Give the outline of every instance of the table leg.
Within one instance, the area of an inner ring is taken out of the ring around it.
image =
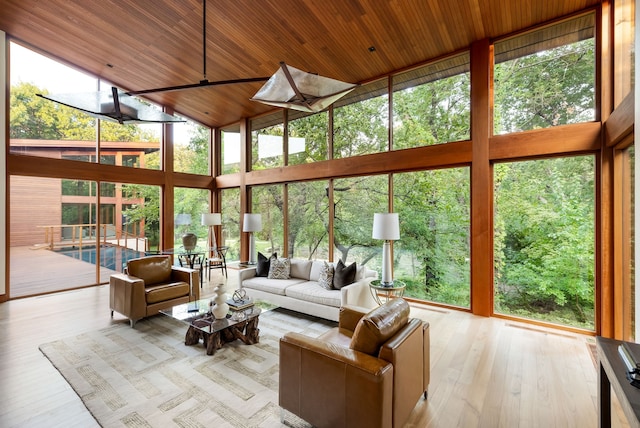
[[[598,427],[603,428],[611,428],[611,390],[610,381],[601,362],[599,365],[598,380],[598,412],[599,418],[598,423]]]
[[[185,336],[185,345],[190,346],[198,344],[200,339],[202,335],[200,330],[198,328],[191,326],[189,326]]]
[[[221,348],[222,344],[220,332],[215,332],[213,333],[205,334],[206,338],[205,342],[206,348],[206,355],[213,355],[216,351],[216,350]]]

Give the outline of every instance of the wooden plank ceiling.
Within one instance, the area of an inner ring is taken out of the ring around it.
[[[501,36],[597,5],[601,0],[450,0],[444,1],[404,0],[208,0],[207,5],[207,55],[206,78],[210,81],[269,76],[276,71],[280,60],[301,69],[348,82],[359,83],[468,47],[474,41]],[[196,83],[203,79],[202,19],[203,13],[202,0],[0,0],[0,29],[18,41],[115,84],[127,91]],[[206,125],[217,128],[273,109],[249,100],[263,83],[244,83],[153,94],[147,98]]]

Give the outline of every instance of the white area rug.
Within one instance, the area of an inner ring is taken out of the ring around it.
[[[310,336],[317,336],[337,324],[284,310],[276,309],[259,315],[260,343],[253,345],[245,345],[239,341],[227,344],[212,356],[207,356],[202,345],[188,347],[183,344],[187,325],[162,315],[139,321],[134,330],[125,323],[41,345],[40,349],[73,388],[100,425],[107,427],[281,427],[278,400],[278,340],[287,331],[302,332]],[[292,426],[308,426],[302,421],[287,412],[286,423]]]

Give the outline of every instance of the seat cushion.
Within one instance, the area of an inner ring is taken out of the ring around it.
[[[168,283],[171,279],[171,260],[170,256],[161,255],[157,256],[152,256],[128,260],[127,265],[127,271],[129,275],[141,279],[145,282],[145,286],[161,283]]]
[[[290,259],[290,277],[294,278],[298,278],[302,279],[309,280],[310,277],[310,273],[312,265],[312,261],[308,260],[294,259]]]
[[[377,356],[380,347],[392,337],[403,327],[407,324],[409,316],[410,308],[407,302],[401,298],[395,298],[374,309],[362,317],[356,326],[351,342],[350,348],[370,355]]]
[[[270,279],[262,277],[251,277],[253,278],[246,279],[242,281],[242,287],[245,288],[253,289],[280,295],[285,295],[285,290],[290,287],[300,283],[305,282],[304,280],[295,278],[285,280],[275,279]]]
[[[341,307],[341,290],[327,290],[323,288],[315,281],[307,281],[305,282],[288,287],[285,292],[286,296],[297,299],[334,307]]]
[[[145,287],[145,295],[147,304],[162,302],[185,296],[189,296],[190,292],[190,288],[188,283],[180,281],[181,282],[176,282],[152,285],[152,286]]]

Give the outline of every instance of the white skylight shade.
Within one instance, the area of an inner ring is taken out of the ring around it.
[[[400,239],[399,222],[398,213],[374,213],[372,239],[389,240],[396,240]]]
[[[222,224],[221,219],[221,214],[219,213],[203,213],[201,217],[201,224],[207,226],[211,226],[220,225]]]
[[[270,105],[312,113],[321,111],[327,108],[337,100],[358,86],[358,85],[344,82],[330,78],[320,76],[302,71],[281,62],[281,67],[263,86],[254,96],[252,100]]]
[[[113,88],[110,92],[103,91],[86,93],[75,93],[46,95],[36,94],[43,98],[84,112],[99,119],[123,124],[142,123],[161,123],[184,122],[186,121],[165,113],[153,106],[145,104],[132,96]]]
[[[261,214],[257,214],[245,213],[244,215],[243,228],[243,232],[254,232],[261,231],[262,227]]]

